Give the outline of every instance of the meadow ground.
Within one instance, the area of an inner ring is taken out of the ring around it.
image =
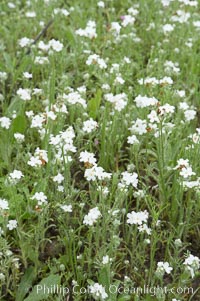
[[[200,1],[178,0],[107,0],[103,1],[83,0],[0,0],[0,7],[0,187],[0,300],[5,301],[37,301],[41,300],[68,301],[96,300],[119,301],[194,301],[200,300],[200,149]]]

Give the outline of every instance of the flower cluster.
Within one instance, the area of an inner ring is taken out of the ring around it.
[[[100,216],[101,218],[101,213],[98,208],[99,207],[95,207],[95,208],[90,209],[88,214],[84,216],[83,224],[90,226],[94,226],[93,225],[97,220]]]

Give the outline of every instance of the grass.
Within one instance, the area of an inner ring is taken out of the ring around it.
[[[156,0],[146,1],[63,1],[13,1],[2,0],[0,6],[1,21],[0,56],[0,281],[1,301],[62,300],[157,301],[199,301],[200,213],[200,172],[199,157],[200,153],[199,84],[200,69],[199,58],[199,23],[200,17],[198,1],[165,1]],[[135,292],[138,287],[144,290]]]

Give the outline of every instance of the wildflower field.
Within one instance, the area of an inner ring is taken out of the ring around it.
[[[200,93],[200,2],[196,0],[104,0],[0,0],[0,7],[0,235],[0,301],[7,301],[91,301],[96,300],[119,301],[200,301]]]

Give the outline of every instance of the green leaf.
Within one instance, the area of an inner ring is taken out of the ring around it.
[[[99,89],[98,89],[95,97],[91,99],[88,103],[89,116],[95,119],[97,117],[99,109],[101,103],[102,95],[102,91]]]
[[[53,294],[53,289],[56,288],[57,284],[59,287],[61,278],[59,275],[56,275],[52,274],[47,277],[43,279],[40,283],[34,286],[33,290],[26,299],[23,300],[26,301],[36,301],[47,300],[50,295]]]
[[[34,263],[35,261],[36,263],[38,259],[38,255],[34,249],[29,249],[28,252],[28,258]]]
[[[73,34],[72,30],[68,30],[66,33],[66,37],[68,42],[69,42],[70,45],[74,45],[75,43],[75,38]]]
[[[3,56],[5,61],[5,65],[8,72],[14,72],[15,61],[11,58],[11,55],[7,54],[9,53],[3,52]]]
[[[131,296],[127,295],[123,295],[119,297],[118,300],[119,301],[125,301],[130,300]]]
[[[34,280],[36,276],[36,272],[34,267],[29,267],[25,272],[24,276],[22,278],[16,294],[16,301],[23,301],[25,296],[31,287]]]
[[[24,133],[27,127],[27,122],[25,116],[21,115],[17,116],[13,121],[12,126],[13,133],[17,133],[16,132],[20,133]]]
[[[20,100],[18,97],[14,97],[16,98],[13,98],[9,106],[6,111],[6,115],[7,114],[9,115],[13,113],[13,111],[16,111],[16,113],[19,113],[23,105],[23,102],[21,101]]]
[[[157,297],[149,295],[145,295],[145,300],[148,301],[155,301],[155,298]]]
[[[101,269],[99,276],[99,280],[100,284],[101,284],[105,287],[109,287],[110,285],[110,274],[107,268],[108,267],[105,267]]]
[[[118,300],[117,297],[118,293],[118,289],[120,282],[119,280],[116,280],[113,284],[109,285],[108,290],[109,297],[109,301],[114,301]],[[114,287],[114,292],[113,290]]]
[[[69,256],[67,255],[62,255],[61,257],[60,255],[59,261],[60,263],[65,265],[69,263]]]

